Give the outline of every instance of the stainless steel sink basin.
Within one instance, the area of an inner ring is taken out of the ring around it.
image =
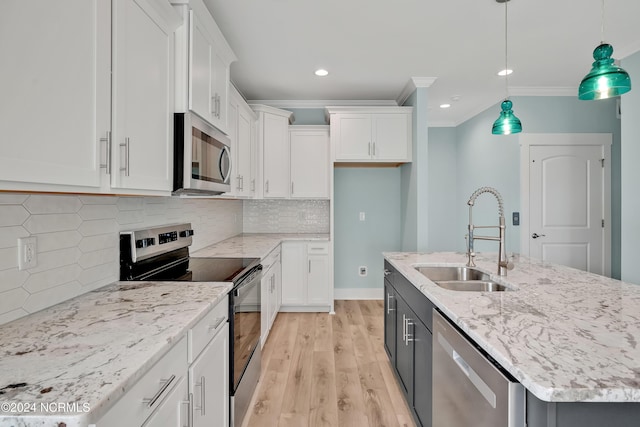
[[[506,291],[510,289],[503,285],[492,281],[479,281],[470,280],[466,281],[436,281],[435,283],[442,288],[455,291],[464,291],[487,292]]]
[[[511,291],[511,288],[495,282],[490,279],[490,275],[477,269],[469,267],[445,267],[423,266],[417,266],[415,269],[428,278],[441,288],[454,291],[485,292]]]
[[[418,271],[434,282],[441,281],[458,281],[481,280],[490,280],[490,276],[482,271],[469,267],[438,267],[429,266],[425,267],[415,267]]]

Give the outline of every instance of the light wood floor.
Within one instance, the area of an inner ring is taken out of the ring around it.
[[[262,353],[262,375],[244,425],[248,427],[317,427],[321,426],[364,427],[415,426],[397,383],[384,348],[383,301],[335,301],[335,316],[324,313],[279,313]]]

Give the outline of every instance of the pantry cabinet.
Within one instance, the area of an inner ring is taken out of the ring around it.
[[[229,133],[228,112],[229,106],[230,64],[238,60],[222,34],[214,19],[202,0],[171,0],[177,11],[182,15],[183,25],[177,32],[176,47],[176,112],[192,111],[224,133]]]
[[[329,131],[328,126],[289,126],[290,170],[290,198],[295,199],[318,199],[329,198],[330,149]]]
[[[229,117],[229,134],[231,141],[232,153],[233,159],[232,163],[231,182],[231,195],[238,197],[254,197],[256,186],[256,165],[257,157],[256,140],[255,115],[244,99],[232,84],[230,88]]]
[[[252,104],[251,108],[258,114],[258,130],[259,176],[258,197],[266,199],[284,199],[289,197],[290,173],[290,164],[288,132],[288,127],[293,116],[291,112],[263,105]]]
[[[280,309],[281,303],[281,285],[282,281],[281,258],[281,247],[279,244],[269,255],[262,260],[263,270],[263,275],[261,283],[261,347],[265,344],[274,321]]]
[[[332,296],[330,281],[329,250],[329,244],[325,242],[301,241],[288,241],[282,243],[282,302],[281,311],[330,311]]]
[[[412,162],[412,107],[327,107],[330,123],[332,143],[335,149],[335,162],[398,163]]]
[[[182,21],[167,0],[68,0],[62,5],[58,3],[10,0],[0,4],[0,13],[12,17],[2,24],[12,39],[0,38],[0,55],[6,59],[0,89],[4,96],[0,106],[3,119],[0,123],[0,142],[3,146],[0,157],[0,189],[40,191],[168,195],[171,191],[174,91],[174,33]]]

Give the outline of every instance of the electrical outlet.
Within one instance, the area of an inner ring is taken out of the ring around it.
[[[359,215],[359,220],[361,221],[365,221],[365,212],[360,212]]]
[[[367,266],[360,266],[359,269],[359,275],[363,277],[367,276],[367,272],[368,270]]]
[[[24,237],[18,239],[18,265],[20,270],[36,267],[37,263],[37,241],[35,235],[30,237]]]

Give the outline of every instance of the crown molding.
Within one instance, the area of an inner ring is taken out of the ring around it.
[[[437,77],[411,77],[400,94],[396,100],[397,105],[403,105],[410,95],[418,88],[428,88],[436,81]]]
[[[398,104],[392,100],[249,100],[248,104],[261,104],[279,108],[305,108],[314,109],[319,108],[323,109],[328,106],[397,106]]]

